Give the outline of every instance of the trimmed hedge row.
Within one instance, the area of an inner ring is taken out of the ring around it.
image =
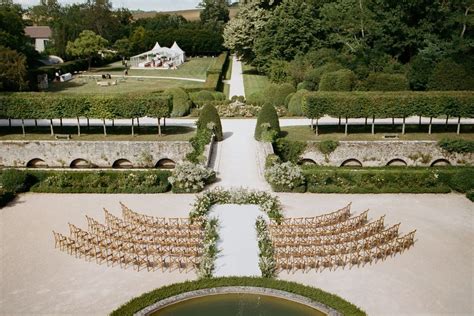
[[[225,51],[219,55],[213,64],[208,68],[206,75],[206,81],[203,89],[213,91],[217,90],[221,83],[225,66],[228,61],[229,52]]]
[[[374,168],[352,169],[342,168],[308,167],[306,166],[302,168],[306,179],[307,187],[307,191],[313,193],[448,193],[454,190],[462,193],[466,193],[474,188],[474,168],[470,167],[442,168],[398,168],[394,167],[388,168]]]
[[[275,289],[303,296],[328,306],[338,311],[344,315],[367,315],[363,311],[351,303],[348,302],[338,296],[321,290],[317,288],[306,286],[293,282],[264,278],[238,277],[229,277],[227,278],[215,278],[203,279],[196,281],[190,281],[174,284],[156,289],[131,300],[111,313],[111,316],[118,316],[131,315],[161,300],[184,293],[204,289],[231,286],[246,286]]]
[[[14,93],[12,94],[0,95],[0,118],[21,119],[49,119],[66,118],[85,117],[103,119],[128,118],[132,118],[148,116],[157,118],[168,117],[172,109],[172,99],[168,96],[164,96],[159,94],[137,95],[61,95],[50,93]]]
[[[313,119],[327,115],[335,117],[359,118],[364,117],[387,118],[403,118],[415,115],[417,116],[434,117],[442,115],[447,115],[451,117],[474,117],[474,92],[388,92],[384,93],[376,92],[359,92],[343,93],[318,92],[308,94],[303,101],[309,107],[317,108],[319,116],[314,116]]]

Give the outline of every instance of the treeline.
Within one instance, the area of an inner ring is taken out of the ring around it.
[[[460,130],[460,117],[469,118],[474,117],[474,92],[395,92],[381,93],[369,92],[347,93],[330,93],[315,92],[308,93],[301,99],[301,108],[304,115],[309,118],[317,120],[326,115],[333,117],[345,118],[346,122],[346,134],[347,132],[347,118],[372,118],[372,132],[374,132],[374,122],[375,118],[403,118],[403,125],[402,134],[405,130],[405,118],[411,116],[430,117],[430,122],[429,131],[431,134],[431,121],[433,117],[446,116],[446,120],[450,117],[458,117],[458,134]]]
[[[224,45],[233,50],[245,61],[257,67],[275,82],[289,82],[295,86],[303,82],[305,89],[319,91],[346,91],[359,90],[366,91],[409,90],[474,90],[474,57],[472,43],[474,32],[472,20],[473,10],[472,1],[437,0],[429,1],[390,1],[368,0],[361,1],[345,0],[323,1],[309,0],[251,0],[242,4],[238,16],[229,22],[224,31]]]
[[[172,110],[172,96],[156,94],[140,95],[99,95],[95,96],[87,95],[62,95],[46,93],[14,93],[6,95],[0,95],[0,118],[7,119],[21,119],[23,134],[25,134],[24,119],[49,119],[50,123],[51,133],[54,134],[53,124],[52,119],[73,118],[77,118],[78,135],[80,135],[81,129],[79,118],[83,117],[88,119],[93,118],[103,120],[104,135],[107,135],[105,120],[116,119],[132,119],[132,136],[134,133],[134,120],[138,118],[147,116],[157,119],[158,132],[161,136],[161,119],[169,117]]]

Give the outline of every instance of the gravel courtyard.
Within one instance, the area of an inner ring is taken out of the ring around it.
[[[370,207],[369,220],[386,214],[385,225],[401,223],[400,232],[405,233],[417,228],[415,246],[393,258],[365,267],[333,271],[286,274],[280,274],[280,278],[312,285],[337,294],[359,306],[371,315],[445,314],[470,315],[474,313],[473,295],[474,255],[473,204],[461,195],[349,195],[279,194],[287,217],[313,216],[329,212],[353,202],[352,211],[356,215]],[[0,315],[72,314],[77,315],[105,315],[134,296],[164,285],[196,278],[194,273],[134,271],[87,262],[73,257],[54,248],[53,230],[68,235],[68,221],[85,229],[87,223],[84,215],[89,215],[103,221],[103,206],[116,215],[120,215],[119,200],[140,213],[169,217],[186,217],[195,195],[89,195],[23,194],[14,202],[0,211],[1,276]]]

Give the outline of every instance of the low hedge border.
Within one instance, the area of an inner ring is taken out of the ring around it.
[[[116,316],[131,315],[161,300],[184,293],[204,289],[234,286],[242,286],[264,288],[279,290],[306,297],[336,310],[344,315],[366,315],[366,313],[352,303],[348,302],[336,295],[325,292],[320,289],[302,285],[297,283],[272,279],[244,277],[229,277],[227,278],[219,278],[205,279],[174,284],[156,289],[131,300],[114,311],[109,315]]]

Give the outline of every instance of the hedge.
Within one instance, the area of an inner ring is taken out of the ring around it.
[[[428,82],[428,90],[445,90],[449,91],[460,90],[474,90],[474,75],[467,70],[466,67],[451,60],[447,59],[448,60],[443,60],[436,64]]]
[[[474,117],[474,92],[388,92],[384,93],[376,92],[355,92],[349,93],[327,92],[312,92],[306,96],[305,101],[307,106],[316,109],[320,117],[326,115],[334,117],[357,118],[367,117],[378,118],[405,118],[411,116],[437,117],[442,115],[446,115],[450,117]]]
[[[30,191],[44,193],[163,193],[168,191],[172,188],[167,178],[172,175],[170,171],[156,170],[151,171],[82,171],[78,172],[58,171],[29,171],[28,173],[35,178],[37,183],[31,187]]]
[[[119,316],[132,315],[145,308],[161,300],[184,293],[204,289],[232,286],[241,286],[267,288],[279,290],[303,296],[332,308],[338,311],[343,315],[367,315],[363,311],[351,303],[348,302],[336,295],[325,292],[320,289],[307,286],[292,282],[278,280],[265,278],[239,277],[229,277],[225,278],[208,278],[195,281],[188,281],[159,288],[134,298],[111,313],[111,316]]]
[[[43,66],[36,69],[35,72],[38,74],[47,74],[49,79],[55,78],[55,74],[57,70],[61,70],[63,74],[69,73],[73,74],[73,73],[78,71],[87,70],[88,66],[88,62],[87,59],[79,59],[49,66]]]
[[[407,77],[403,74],[398,74],[376,73],[370,73],[368,77],[363,84],[363,88],[369,91],[404,91],[409,90],[409,83]]]
[[[218,56],[214,62],[207,71],[206,76],[206,81],[204,86],[204,90],[208,90],[212,91],[217,90],[220,85],[221,85],[221,81],[226,64],[228,61],[229,52],[225,51]]]
[[[199,118],[197,122],[197,129],[209,129],[209,124],[212,123],[213,125],[213,131],[217,141],[223,141],[223,135],[221,121],[218,113],[215,107],[211,105],[205,105],[200,112]]]
[[[365,168],[351,169],[345,168],[313,167],[304,166],[303,171],[305,175],[307,186],[307,191],[314,193],[448,193],[454,190],[464,193],[474,188],[474,168],[470,167],[444,168],[398,168],[394,167],[388,168]]]
[[[271,84],[264,89],[263,94],[265,101],[271,104],[276,107],[279,106],[284,106],[286,97],[291,93],[297,92],[296,91],[296,90],[292,85],[288,83],[283,83],[285,84]]]
[[[0,208],[2,208],[5,206],[15,198],[15,194],[13,192],[7,191],[4,190],[0,188]]]
[[[288,104],[288,109],[289,113],[295,116],[301,116],[303,115],[303,111],[302,106],[303,99],[309,92],[309,91],[305,89],[301,89],[296,92],[291,98]]]
[[[438,146],[450,153],[474,153],[474,141],[465,140],[461,139],[442,139],[442,140],[438,142]]]

